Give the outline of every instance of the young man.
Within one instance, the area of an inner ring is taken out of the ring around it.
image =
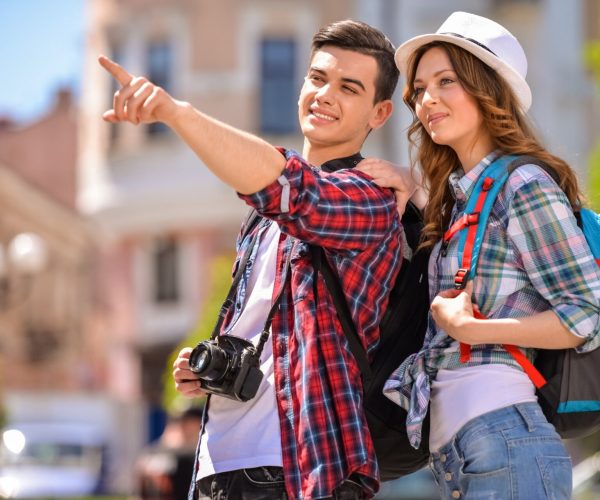
[[[258,138],[228,126],[175,99],[143,78],[134,78],[121,67],[101,56],[100,63],[122,84],[114,98],[113,109],[104,114],[105,121],[128,121],[135,124],[161,121],[180,135],[210,169],[263,217],[239,238],[236,269],[247,249],[250,253],[235,299],[221,332],[250,340],[256,346],[273,301],[282,290],[281,300],[259,363],[264,376],[256,395],[246,403],[210,394],[200,443],[190,498],[371,498],[378,489],[377,464],[362,407],[361,376],[337,317],[332,300],[321,276],[316,284],[308,244],[321,245],[340,279],[363,346],[371,353],[377,346],[380,322],[401,257],[401,228],[392,191],[377,187],[368,175],[352,169],[362,158],[359,152],[369,132],[382,126],[392,113],[391,97],[398,79],[393,46],[381,32],[361,22],[343,21],[329,25],[314,35],[309,69],[299,97],[299,118],[304,138],[303,158],[291,151],[278,150]],[[178,391],[192,398],[205,394],[197,377],[189,370],[191,347],[181,351],[172,371]],[[256,234],[256,244],[248,248]]]

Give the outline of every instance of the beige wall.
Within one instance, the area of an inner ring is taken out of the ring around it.
[[[94,254],[94,241],[91,228],[75,210],[77,145],[76,114],[69,92],[60,91],[52,110],[38,121],[23,127],[7,124],[0,130],[0,242],[5,249],[14,236],[23,232],[32,232],[41,237],[47,246],[48,263],[39,275],[26,279],[9,266],[9,276],[3,281],[7,287],[0,294],[3,305],[0,309],[0,337],[4,356],[0,364],[2,388],[7,391],[35,391],[42,390],[77,391],[102,388],[92,368],[98,361],[93,358],[102,351],[88,350],[86,331],[94,306],[92,275]]]
[[[0,367],[2,375],[0,384],[4,390],[60,390],[69,391],[101,389],[89,368],[96,353],[87,349],[86,325],[93,308],[93,299],[91,275],[93,254],[93,241],[85,222],[76,214],[31,185],[11,170],[0,164],[0,240],[5,247],[17,233],[32,232],[43,238],[47,246],[48,262],[44,270],[32,278],[23,277],[12,268],[6,282],[8,286],[2,293],[3,306],[0,312],[0,337],[3,357]]]
[[[71,209],[75,209],[77,183],[76,182],[76,114],[69,91],[62,91],[57,96],[54,110],[39,121],[22,128],[7,124],[0,128],[0,161],[9,169],[16,172],[34,186]]]

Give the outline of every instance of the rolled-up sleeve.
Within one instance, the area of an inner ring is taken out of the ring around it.
[[[393,192],[389,189],[377,186],[367,175],[357,171],[346,169],[331,173],[325,173],[308,165],[298,154],[292,151],[281,150],[287,161],[284,169],[280,177],[260,191],[249,195],[238,194],[244,201],[254,208],[263,216],[277,222],[283,232],[308,242],[332,249],[361,250],[370,245],[385,238],[399,230],[399,224]]]
[[[578,353],[596,349],[600,344],[600,272],[583,234],[578,226],[566,196],[545,174],[540,174],[521,186],[515,191],[510,210],[507,233],[534,287],[548,302],[565,327],[576,336],[587,340],[577,348]]]

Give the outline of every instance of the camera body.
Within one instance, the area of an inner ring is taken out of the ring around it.
[[[198,343],[190,355],[189,362],[191,371],[198,376],[203,390],[209,393],[218,395],[242,402],[250,400],[255,396],[263,377],[259,367],[260,363],[259,357],[254,346],[250,341],[231,335],[220,335],[215,338]]]

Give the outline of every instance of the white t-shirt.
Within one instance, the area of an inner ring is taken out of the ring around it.
[[[272,338],[269,337],[262,352],[260,368],[264,375],[255,398],[245,402],[240,402],[215,395],[211,396],[208,413],[208,421],[202,436],[199,453],[199,470],[198,479],[214,474],[233,470],[263,466],[282,466],[282,457],[279,418],[277,411],[274,384]],[[280,233],[279,226],[273,222],[262,236],[249,280],[244,307],[238,319],[228,334],[251,340],[256,346],[271,306],[276,266],[277,249]]]
[[[431,451],[435,452],[450,441],[454,436],[469,420],[494,410],[520,403],[537,401],[534,384],[523,371],[504,364],[487,364],[449,370],[440,369],[431,385],[430,409],[431,423],[429,445]]]

